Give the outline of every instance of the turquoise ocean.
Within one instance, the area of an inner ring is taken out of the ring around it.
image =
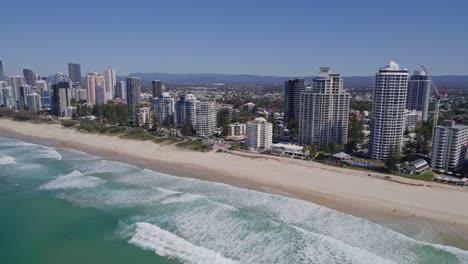
[[[0,137],[0,264],[107,263],[373,263],[468,263],[468,251],[414,238],[369,221],[301,200],[234,187],[228,185],[169,175],[126,163],[103,158],[72,150],[53,148]]]

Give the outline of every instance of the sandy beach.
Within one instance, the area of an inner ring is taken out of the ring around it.
[[[410,219],[410,221],[429,221],[439,226],[448,232],[458,233],[461,240],[468,241],[468,188],[452,186],[429,182],[423,182],[392,176],[397,182],[389,181],[374,173],[370,178],[367,172],[328,166],[319,163],[239,152],[227,153],[219,153],[211,152],[205,153],[183,150],[170,145],[158,144],[146,141],[126,140],[111,136],[81,133],[69,128],[64,128],[59,125],[36,124],[0,119],[0,136],[17,139],[50,146],[76,149],[96,155],[143,164],[150,168],[158,171],[186,177],[194,177],[205,180],[215,181],[237,186],[295,197],[377,222],[382,219]]]

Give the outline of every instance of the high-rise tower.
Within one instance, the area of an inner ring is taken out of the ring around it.
[[[312,88],[308,88],[301,94],[300,101],[299,128],[299,143],[303,145],[314,144],[320,149],[324,149],[329,143],[333,142],[337,144],[347,144],[348,119],[349,111],[350,94],[343,89],[343,80],[340,74],[332,73],[329,67],[320,67],[320,76],[314,79]]]
[[[140,78],[138,77],[130,77],[126,79],[127,97],[127,104],[128,106],[137,107],[140,103],[140,92],[141,94]]]
[[[408,70],[400,67],[397,63],[390,61],[389,64],[382,68],[376,73],[372,107],[372,113],[370,127],[371,129],[368,148],[371,158],[375,159],[384,160],[387,158],[389,151],[393,148],[399,151],[401,150],[404,131],[404,113],[406,104],[408,85]]]
[[[285,113],[284,118],[285,122],[289,124],[291,122],[297,122],[299,117],[300,94],[304,91],[305,87],[305,82],[303,78],[299,79],[295,79],[286,81],[284,87],[284,101]]]
[[[78,82],[81,84],[82,81],[81,68],[80,64],[74,63],[69,63],[68,65],[69,77],[71,81],[76,83]]]
[[[411,110],[422,111],[422,120],[426,121],[428,117],[428,109],[430,96],[431,86],[431,82],[429,77],[424,70],[420,71],[415,71],[411,77],[408,84],[408,89],[406,109]]]
[[[26,68],[23,68],[23,75],[25,79],[27,85],[34,86],[35,86],[37,78],[36,74],[30,69]]]

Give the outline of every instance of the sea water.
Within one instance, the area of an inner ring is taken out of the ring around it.
[[[4,138],[0,138],[0,263],[243,263],[468,263],[468,252],[457,248],[418,240],[393,231],[378,224],[305,201],[271,194],[233,187],[228,185],[169,175],[136,166],[66,149],[57,149]]]

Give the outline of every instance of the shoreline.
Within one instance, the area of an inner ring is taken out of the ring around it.
[[[301,199],[345,213],[385,225],[385,222],[414,222],[429,223],[434,226],[437,232],[450,237],[444,242],[468,250],[468,210],[466,206],[468,199],[468,188],[444,185],[438,183],[417,181],[396,176],[392,176],[402,183],[388,181],[378,177],[369,177],[367,172],[329,166],[323,164],[274,156],[268,156],[245,153],[204,153],[178,149],[174,146],[133,140],[121,139],[115,136],[82,133],[59,125],[36,124],[0,119],[0,136],[58,148],[74,149],[105,158],[141,165],[152,170],[173,175],[223,183],[239,187]],[[417,186],[403,183],[419,183],[424,186]]]

